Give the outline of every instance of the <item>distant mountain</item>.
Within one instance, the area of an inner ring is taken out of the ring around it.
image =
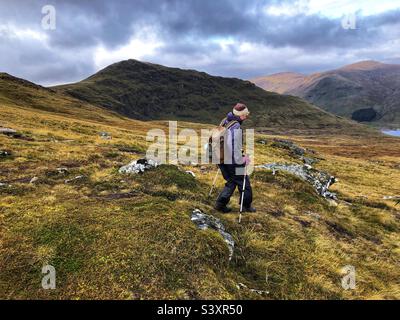
[[[299,73],[289,72],[284,72],[275,74],[269,76],[257,78],[250,80],[258,86],[266,90],[278,93],[283,94],[289,90],[296,88],[305,80],[307,76]]]
[[[54,87],[53,89],[66,93],[74,97],[111,110],[132,118],[144,120],[167,120],[172,119],[196,122],[211,123],[217,124],[236,102],[246,103],[250,108],[252,116],[248,124],[259,127],[269,127],[287,129],[311,129],[352,127],[353,123],[330,114],[296,97],[290,97],[262,90],[250,82],[237,79],[211,76],[205,73],[192,70],[185,70],[131,60],[127,60],[109,66],[81,82]]]
[[[363,61],[330,71],[308,75],[293,73],[281,73],[255,79],[251,81],[263,89],[283,94],[298,96],[332,113],[358,121],[375,123],[379,125],[391,125],[396,126],[400,125],[400,65],[385,64],[374,61]]]

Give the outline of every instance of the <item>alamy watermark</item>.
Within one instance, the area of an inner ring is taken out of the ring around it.
[[[357,17],[355,13],[350,13],[344,15],[341,21],[342,28],[346,30],[353,30],[357,29]]]
[[[56,289],[56,271],[54,267],[50,265],[44,265],[42,269],[42,274],[45,274],[42,279],[42,288],[46,290],[51,289]]]
[[[342,288],[345,290],[355,290],[356,286],[356,274],[355,267],[351,265],[348,265],[344,267],[341,270],[343,274],[346,274],[342,277],[341,282]]]
[[[200,136],[195,130],[186,128],[182,129],[178,132],[178,125],[177,121],[169,121],[168,133],[161,129],[152,129],[147,132],[146,140],[152,143],[147,150],[146,157],[148,160],[152,160],[160,164],[169,164],[176,165],[181,164],[185,165],[206,164],[233,164],[244,165],[245,157],[252,160],[246,163],[246,174],[251,174],[254,169],[254,129],[243,129],[226,130],[223,136],[213,136],[215,131],[207,129],[200,129]],[[237,166],[237,175],[243,175],[243,167]],[[218,139],[216,143],[210,143],[210,137]]]
[[[41,24],[43,29],[46,30],[56,30],[56,22],[57,24],[56,17],[56,10],[54,6],[52,5],[46,5],[42,7],[41,12],[44,16],[42,17]]]

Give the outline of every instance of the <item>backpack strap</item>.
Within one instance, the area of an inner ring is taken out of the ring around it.
[[[226,127],[224,128],[228,129],[238,122],[237,120],[233,120],[224,125],[225,121],[226,123],[227,118],[225,118],[221,121],[220,126],[221,127]]]
[[[230,128],[237,123],[239,122],[235,120],[234,120],[232,121],[227,124],[226,123],[226,127],[225,125],[226,129],[229,129]]]
[[[221,121],[219,126],[222,127],[223,127],[225,122],[227,119],[228,118],[223,118],[225,119],[221,119],[223,120]]]

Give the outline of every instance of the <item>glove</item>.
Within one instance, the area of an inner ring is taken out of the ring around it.
[[[243,162],[247,167],[251,162],[251,160],[249,156],[247,155],[246,154],[243,158]]]

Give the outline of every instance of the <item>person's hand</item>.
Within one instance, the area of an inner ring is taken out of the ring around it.
[[[251,162],[251,160],[249,156],[247,155],[246,154],[243,158],[243,162],[247,167]]]

